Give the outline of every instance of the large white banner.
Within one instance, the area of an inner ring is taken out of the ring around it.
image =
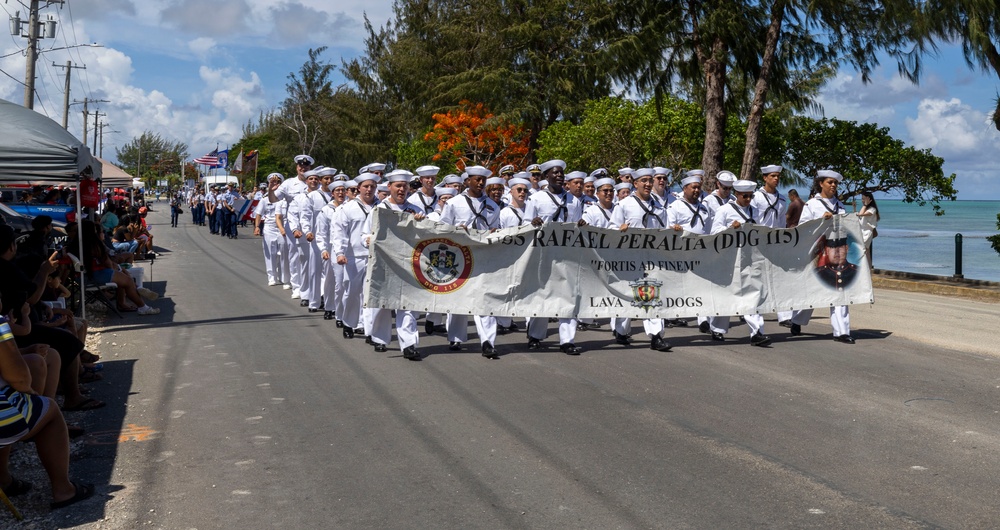
[[[870,272],[864,253],[858,217],[850,215],[812,221],[792,229],[772,229],[752,224],[707,236],[669,230],[630,229],[625,231],[551,222],[540,227],[525,226],[491,232],[467,230],[425,220],[417,221],[387,209],[373,209],[373,234],[365,290],[365,306],[460,314],[530,317],[596,318],[611,317],[656,318],[738,315],[874,302]]]

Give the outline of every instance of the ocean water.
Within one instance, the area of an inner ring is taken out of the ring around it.
[[[878,225],[878,237],[873,240],[873,263],[875,268],[945,276],[955,275],[955,235],[960,232],[963,236],[962,269],[965,278],[1000,282],[1000,255],[992,249],[986,237],[1000,233],[996,226],[997,216],[1000,211],[1000,201],[958,201],[941,203],[946,213],[942,216],[935,216],[931,206],[921,207],[915,204],[907,204],[897,200],[877,200],[881,218]],[[852,211],[850,204],[845,204],[848,211]]]

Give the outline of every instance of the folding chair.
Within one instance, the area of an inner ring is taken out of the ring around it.
[[[113,312],[120,318],[124,318],[117,308],[115,304],[103,291],[106,289],[111,291],[116,298],[118,288],[117,284],[110,282],[100,285],[90,283],[84,274],[83,297],[83,304],[98,302]],[[66,253],[74,265],[74,270],[78,273],[83,271],[83,264],[76,256],[71,253]]]

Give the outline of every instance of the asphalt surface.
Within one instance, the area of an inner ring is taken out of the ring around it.
[[[769,316],[767,332],[776,340],[771,348],[749,347],[745,326],[734,326],[726,343],[713,343],[693,327],[667,330],[674,352],[654,353],[635,322],[637,343],[629,349],[613,345],[607,327],[577,335],[585,354],[574,358],[558,352],[555,324],[544,352],[527,352],[523,333],[498,337],[499,361],[484,360],[474,337],[461,352],[449,352],[444,336],[421,337],[422,362],[404,361],[394,341],[388,353],[376,353],[360,339],[348,340],[320,313],[308,313],[280,287],[267,287],[259,241],[244,231],[239,240],[222,239],[190,224],[188,214],[174,230],[161,210],[151,215],[160,256],[145,284],[162,295],[158,317],[108,317],[102,336],[107,378],[93,393],[110,404],[93,418],[86,450],[72,467],[98,481],[99,496],[60,518],[61,525],[85,528],[746,528],[985,528],[1000,525],[1000,482],[998,305],[879,290],[875,306],[851,308],[857,345],[833,343],[827,318],[817,318],[794,339]]]

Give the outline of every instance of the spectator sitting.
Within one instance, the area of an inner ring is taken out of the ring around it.
[[[83,235],[83,263],[93,282],[99,285],[114,282],[117,286],[117,303],[120,311],[136,311],[141,315],[154,315],[160,313],[159,309],[146,305],[136,288],[135,282],[130,275],[122,271],[119,266],[112,261],[105,246],[98,238],[95,228],[84,220]]]
[[[23,241],[19,244],[19,252],[23,254],[28,254],[43,257],[48,256],[49,238],[52,228],[52,217],[45,215],[41,215],[32,219],[31,223],[33,229]]]

